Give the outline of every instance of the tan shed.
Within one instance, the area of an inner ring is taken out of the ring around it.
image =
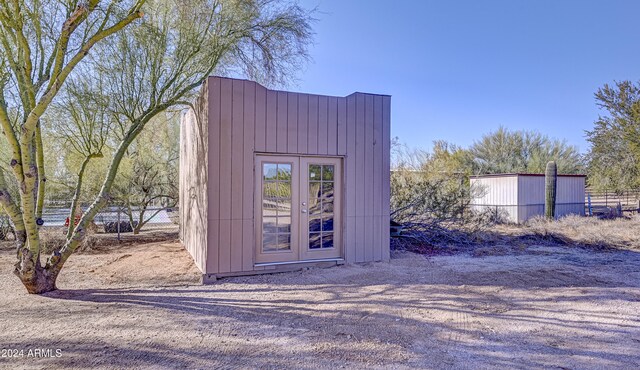
[[[194,105],[183,117],[181,125],[180,186],[180,239],[202,272],[205,281],[218,277],[288,270],[311,264],[328,265],[389,260],[390,96],[356,92],[344,98],[271,90],[251,81],[210,76]]]

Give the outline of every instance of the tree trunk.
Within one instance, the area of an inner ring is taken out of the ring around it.
[[[23,248],[20,252],[19,260],[15,265],[14,274],[19,277],[29,294],[40,294],[56,290],[56,282],[60,269],[57,265],[50,268],[41,267],[40,258],[36,258],[34,264],[31,252],[28,248]]]

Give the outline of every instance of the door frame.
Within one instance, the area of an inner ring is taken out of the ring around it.
[[[340,260],[344,258],[344,243],[343,239],[344,221],[343,196],[345,187],[344,180],[344,156],[283,154],[273,153],[255,153],[254,155],[254,247],[254,265],[260,265],[309,262],[331,259]],[[262,217],[262,196],[264,177],[262,171],[262,162],[281,163],[290,163],[292,167],[291,252],[261,252],[263,228]],[[328,251],[317,251],[308,249],[308,217],[302,217],[301,208],[302,199],[308,199],[308,184],[305,180],[306,187],[302,188],[302,179],[308,176],[306,165],[310,162],[317,164],[332,164],[336,166],[334,174],[334,189],[339,189],[337,198],[334,194],[334,248]],[[305,227],[301,227],[303,218]]]

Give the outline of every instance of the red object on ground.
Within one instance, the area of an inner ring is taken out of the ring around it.
[[[75,216],[74,225],[77,225],[79,223],[81,216],[82,215],[77,215]],[[67,227],[69,226],[69,223],[70,221],[68,216],[65,221],[65,222],[64,226]]]

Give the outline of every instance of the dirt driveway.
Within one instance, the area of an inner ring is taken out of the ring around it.
[[[28,296],[10,272],[14,254],[8,247],[0,251],[0,348],[24,350],[23,358],[0,358],[0,367],[9,368],[257,368],[521,368],[540,367],[563,368],[639,368],[640,362],[640,254],[632,251],[590,252],[580,249],[534,246],[515,254],[471,257],[463,255],[427,258],[409,253],[394,253],[392,262],[222,280],[211,286],[196,286],[197,273],[186,253],[174,242],[120,248],[107,253],[74,255],[58,285],[64,290],[45,296]],[[60,349],[60,358],[28,358],[28,349]]]

